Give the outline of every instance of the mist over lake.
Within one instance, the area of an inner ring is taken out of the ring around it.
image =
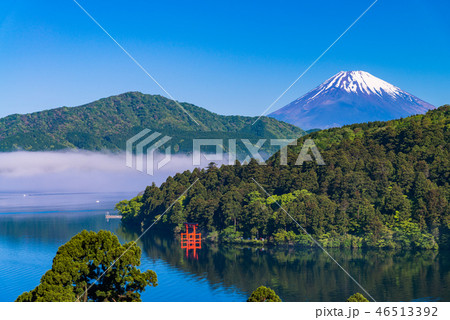
[[[55,191],[60,192],[108,192],[129,191],[140,192],[153,183],[160,185],[167,177],[186,170],[192,170],[196,167],[192,163],[192,156],[186,155],[173,155],[169,163],[156,171],[151,175],[126,166],[125,153],[77,151],[34,152],[18,151],[16,152],[0,153],[0,191],[19,192]],[[164,156],[156,154],[154,161],[156,169],[157,162]],[[203,156],[200,168],[206,166],[208,162]]]

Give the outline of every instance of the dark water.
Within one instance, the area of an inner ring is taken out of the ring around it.
[[[186,255],[177,240],[151,231],[138,243],[143,250],[141,269],[153,269],[157,273],[159,285],[155,288],[149,288],[142,295],[143,301],[244,301],[255,288],[261,285],[271,286],[284,301],[343,301],[352,294],[361,290],[321,251],[312,249],[275,248],[261,249],[238,246],[221,246],[204,243],[198,253],[198,260]],[[111,212],[116,201],[134,196],[134,194],[34,194],[0,194],[0,301],[12,301],[21,293],[32,289],[38,284],[41,276],[50,268],[57,248],[83,229],[94,230],[107,229],[117,234],[122,242],[135,240],[138,235],[121,227],[119,220],[106,221],[105,212]],[[378,301],[450,301],[450,252],[405,252],[394,254],[388,252],[337,250],[329,251],[365,288]]]

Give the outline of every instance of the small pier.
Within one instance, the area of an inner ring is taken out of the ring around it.
[[[114,214],[114,215],[107,213],[105,216],[106,220],[109,222],[110,219],[122,219],[122,215]]]

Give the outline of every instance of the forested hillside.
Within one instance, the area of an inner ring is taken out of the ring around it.
[[[180,103],[197,121],[199,126],[173,101],[161,96],[143,94],[139,92],[130,92],[106,98],[78,107],[65,107],[22,115],[16,114],[0,119],[0,151],[27,150],[31,151],[56,150],[71,148],[90,150],[125,150],[125,141],[145,128],[173,137],[167,145],[171,144],[173,152],[192,152],[192,138],[252,139],[257,140],[261,138],[297,138],[303,135],[304,131],[292,125],[267,117],[263,117],[254,125],[255,117],[233,116],[222,116],[188,103]],[[276,151],[267,144],[263,149],[267,151]]]
[[[208,232],[210,238],[225,241],[242,241],[246,239],[262,238],[277,243],[296,243],[310,245],[311,241],[274,201],[279,202],[302,226],[325,246],[400,248],[434,248],[447,246],[449,242],[450,212],[449,201],[449,180],[450,106],[446,105],[425,114],[392,121],[357,124],[313,133],[307,136],[315,141],[326,164],[322,166],[307,161],[301,166],[295,165],[301,146],[288,147],[288,166],[279,165],[280,153],[275,154],[264,167],[253,161],[247,165],[221,166],[181,173],[169,178],[159,187],[154,185],[147,187],[144,194],[129,201],[123,201],[116,206],[122,212],[124,224],[146,228],[166,210],[195,180],[199,179],[156,225],[162,228],[179,230],[183,222],[198,222],[204,232]],[[269,197],[254,183],[253,178],[262,185],[274,197]],[[305,137],[298,140],[298,146],[303,143]]]

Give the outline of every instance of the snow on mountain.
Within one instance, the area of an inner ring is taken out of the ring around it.
[[[326,128],[370,121],[385,121],[416,114],[424,113],[428,110],[436,107],[364,71],[341,71],[313,90],[282,108],[268,115],[306,130],[316,128]]]

